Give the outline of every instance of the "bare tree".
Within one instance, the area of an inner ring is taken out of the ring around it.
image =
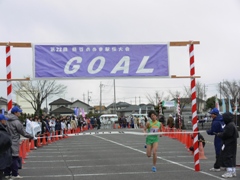
[[[221,95],[223,95],[223,97],[227,99],[231,98],[235,100],[236,100],[236,97],[237,99],[240,91],[240,81],[238,81],[238,82],[234,80],[231,82],[232,81],[224,81],[223,83],[219,83],[218,86],[218,90]]]
[[[177,100],[178,97],[182,97],[181,98],[180,106],[181,110],[186,106],[184,105],[188,104],[191,100],[191,88],[189,87],[184,86],[183,92],[181,96],[181,92],[177,91],[174,92],[170,91],[169,90],[169,94],[170,94],[172,98]],[[197,103],[196,101],[197,105],[197,110],[199,113],[200,109],[200,106],[201,102],[199,101],[202,101],[205,96],[205,92],[204,85],[199,82],[197,82],[196,85],[196,91]]]
[[[148,98],[149,103],[156,105],[158,105],[160,99],[160,101],[162,101],[164,97],[164,92],[155,91],[155,94],[152,96],[149,94],[146,95],[147,100]]]
[[[235,81],[237,80],[230,81],[226,80],[222,83],[223,82],[219,83],[217,88],[221,96],[223,96],[223,98],[227,99],[226,105],[227,103],[227,108],[229,107],[229,103],[228,103],[230,99],[233,99],[234,102],[237,102],[240,94],[239,95],[240,89],[240,81]]]
[[[40,115],[41,106],[44,101],[47,97],[50,97],[55,95],[59,95],[65,92],[67,87],[66,86],[61,84],[57,84],[56,81],[42,80],[35,80],[37,81],[32,81],[24,82],[20,81],[13,84],[13,91],[22,98],[31,104],[31,105],[35,111],[36,115]]]

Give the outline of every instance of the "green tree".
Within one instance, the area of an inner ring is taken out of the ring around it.
[[[206,100],[206,109],[205,110],[211,109],[215,108],[216,104],[215,99],[217,97],[213,96],[209,98]],[[220,99],[218,99],[219,105],[220,107],[222,105],[222,101],[221,103]]]

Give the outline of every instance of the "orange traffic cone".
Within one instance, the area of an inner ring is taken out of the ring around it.
[[[26,141],[26,151],[27,153],[30,152],[30,143],[28,138]]]
[[[40,137],[38,137],[37,140],[37,147],[41,147],[42,145],[41,144]]]
[[[19,147],[19,157],[23,158],[22,159],[22,164],[26,163],[24,162],[23,153],[23,143],[21,143],[21,145]]]
[[[47,145],[45,134],[43,134],[42,145]]]
[[[55,140],[58,141],[59,139],[58,135],[58,131],[56,131],[55,134]]]
[[[31,143],[30,148],[30,150],[34,150],[35,148],[34,144],[34,140],[32,138],[30,145]]]
[[[47,142],[48,144],[52,143],[51,138],[49,135],[47,138],[48,139]]]
[[[207,159],[205,155],[204,154],[204,150],[203,145],[201,141],[199,141],[199,159]]]

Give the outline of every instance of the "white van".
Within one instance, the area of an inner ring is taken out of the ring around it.
[[[112,124],[118,121],[118,116],[115,114],[104,114],[100,116],[100,120],[102,124]]]

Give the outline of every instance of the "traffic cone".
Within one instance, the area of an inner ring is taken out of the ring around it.
[[[201,141],[199,141],[199,159],[207,159],[205,155],[204,154],[204,150],[203,145]]]
[[[30,151],[30,143],[28,138],[26,141],[26,152],[29,153]]]
[[[30,148],[30,150],[34,150],[35,148],[34,144],[34,140],[32,138],[30,145],[31,143]]]
[[[56,141],[59,140],[58,133],[58,131],[55,131],[55,137],[56,135],[55,139]]]
[[[47,138],[48,139],[47,143],[49,144],[52,143],[51,138],[49,135]]]
[[[19,157],[23,158],[22,159],[22,164],[26,163],[24,162],[23,153],[23,142],[22,142],[19,147]]]
[[[55,140],[55,132],[54,130],[51,134],[51,141],[54,142],[55,142],[56,138]]]
[[[41,147],[42,145],[41,144],[40,137],[38,137],[37,140],[37,147]]]
[[[42,146],[43,145],[47,145],[45,134],[43,134]]]

